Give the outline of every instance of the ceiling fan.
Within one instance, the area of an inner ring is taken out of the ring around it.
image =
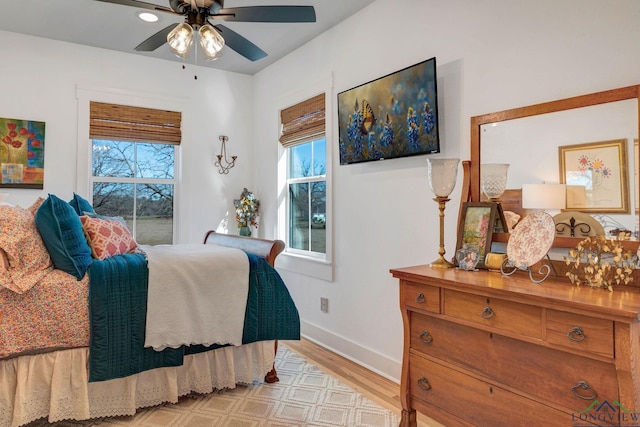
[[[218,57],[222,48],[226,45],[249,60],[256,61],[267,56],[266,52],[244,37],[225,26],[220,24],[215,25],[211,23],[209,19],[242,22],[283,23],[316,22],[315,10],[313,6],[253,6],[230,8],[224,9],[224,0],[168,0],[170,8],[136,0],[96,0],[104,2],[164,12],[172,14],[185,16],[185,22],[178,24],[172,24],[154,34],[135,47],[135,51],[153,51],[168,42],[173,52],[186,59],[194,39],[193,32],[198,30],[200,42],[207,59],[214,59]]]

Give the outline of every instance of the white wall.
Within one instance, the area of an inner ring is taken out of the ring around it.
[[[276,207],[277,119],[277,99],[303,89],[311,79],[333,79],[332,103],[335,116],[337,93],[431,57],[437,58],[442,153],[436,156],[469,159],[470,116],[640,83],[638,44],[640,37],[640,3],[636,0],[547,0],[525,1],[501,0],[380,0],[255,76],[254,135],[256,153],[255,175],[260,178],[255,184],[257,194],[272,194],[269,209]],[[437,257],[439,236],[437,208],[428,189],[425,156],[353,165],[339,166],[338,149],[333,149],[334,282],[327,282],[281,269],[303,319],[304,334],[392,378],[399,378],[403,337],[397,283],[389,274],[389,268],[428,263]],[[452,256],[455,246],[455,232],[460,189],[458,185],[447,208],[446,239],[447,256]],[[263,223],[262,233],[270,234],[275,227],[275,218],[269,216]],[[329,297],[329,313],[320,312],[320,297]],[[338,128],[335,120],[328,141],[336,146]]]
[[[207,230],[216,229],[228,219],[231,232],[236,232],[232,198],[238,198],[244,186],[251,187],[253,179],[251,139],[252,135],[252,77],[244,75],[188,66],[184,71],[180,63],[157,60],[117,52],[46,40],[0,31],[0,45],[5,64],[0,72],[0,117],[36,120],[46,122],[45,147],[45,190],[0,189],[10,194],[8,202],[27,207],[38,197],[53,193],[66,200],[71,198],[74,190],[87,197],[87,190],[82,185],[84,176],[77,177],[77,172],[88,169],[84,158],[77,158],[76,152],[87,152],[88,137],[77,133],[84,123],[79,123],[78,89],[100,93],[110,101],[126,103],[132,99],[156,108],[175,108],[183,113],[182,178],[176,214],[180,222],[178,238],[180,242],[201,242]],[[213,164],[220,149],[219,134],[229,135],[228,154],[238,155],[237,166],[227,175],[220,175]]]

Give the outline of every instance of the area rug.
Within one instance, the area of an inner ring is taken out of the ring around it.
[[[280,382],[272,384],[255,384],[208,395],[192,395],[181,398],[178,404],[171,404],[140,410],[135,416],[83,421],[67,421],[50,424],[43,420],[30,423],[28,427],[128,426],[147,427],[273,427],[316,426],[376,427],[399,426],[399,417],[393,412],[368,399],[345,384],[312,365],[287,348],[281,345],[276,356],[275,364]]]

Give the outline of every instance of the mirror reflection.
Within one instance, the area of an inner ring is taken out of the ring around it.
[[[639,219],[637,212],[639,203],[638,192],[638,102],[637,87],[632,87],[636,91],[608,90],[620,100],[612,102],[593,100],[597,94],[574,98],[578,100],[585,98],[586,107],[577,102],[555,101],[560,107],[539,108],[532,106],[472,118],[472,168],[474,168],[474,143],[477,144],[479,168],[471,177],[481,182],[472,183],[472,199],[479,200],[479,193],[483,192],[481,176],[485,175],[482,165],[493,164],[509,164],[506,189],[517,190],[515,196],[507,190],[505,197],[519,197],[520,209],[522,193],[518,191],[528,184],[568,184],[569,205],[550,213],[554,215],[566,211],[558,221],[574,219],[583,225],[582,230],[589,228],[586,236],[602,229],[610,235],[621,230],[630,231],[631,237],[637,236]],[[617,178],[599,183],[598,203],[592,202],[594,193],[593,185],[588,180],[596,179],[594,165],[608,173],[618,173]],[[622,141],[619,158],[606,157],[610,155],[592,147],[600,148],[602,142],[608,150],[613,141]],[[590,162],[590,166],[576,172],[570,169],[579,160],[568,156],[567,153]],[[585,235],[576,228],[579,234],[571,234],[570,224],[558,231],[559,236],[579,237]],[[576,173],[582,174],[582,181],[571,180]],[[572,147],[584,148],[585,153],[578,152]]]

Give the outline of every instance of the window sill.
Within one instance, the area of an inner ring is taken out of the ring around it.
[[[333,281],[333,267],[331,263],[324,260],[291,253],[283,252],[278,257],[276,261],[276,267],[285,270],[323,280],[331,282]]]

